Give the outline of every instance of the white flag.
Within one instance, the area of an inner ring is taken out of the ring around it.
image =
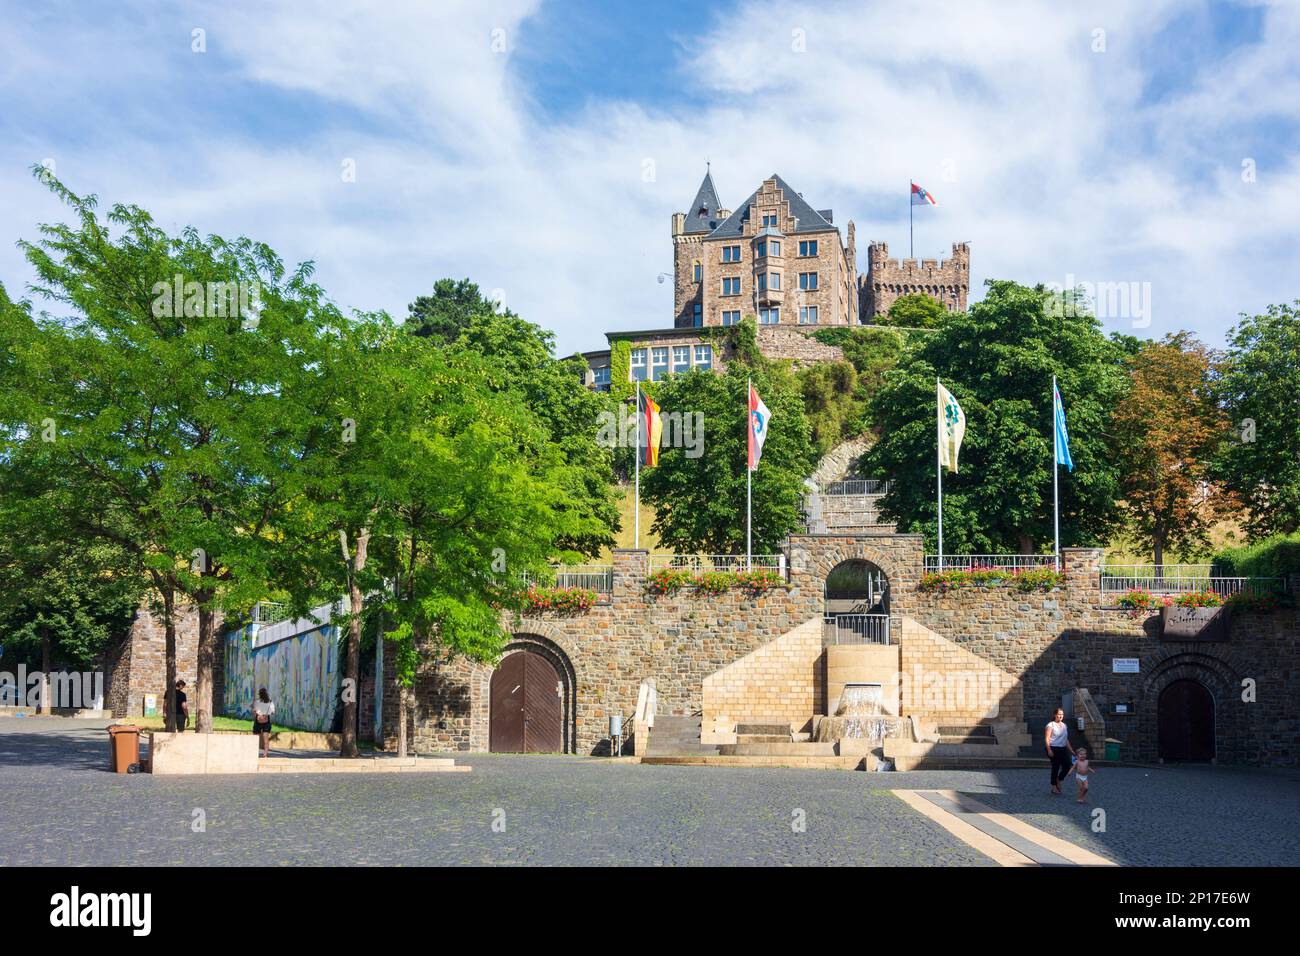
[[[966,417],[957,400],[941,383],[937,383],[937,402],[939,454],[939,464],[953,472],[958,472],[958,455],[964,436],[966,424]]]

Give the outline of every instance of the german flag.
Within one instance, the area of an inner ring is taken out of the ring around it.
[[[658,462],[662,430],[661,410],[651,397],[638,390],[638,444],[641,467],[652,467]]]

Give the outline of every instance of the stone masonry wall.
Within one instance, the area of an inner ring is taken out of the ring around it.
[[[106,695],[106,707],[111,708],[114,717],[142,716],[144,694],[157,694],[160,713],[167,688],[165,631],[161,618],[156,617],[147,606],[139,608],[123,646],[112,660],[112,670]],[[194,687],[197,669],[198,613],[192,606],[181,606],[177,608],[176,637],[177,677],[187,682],[191,705],[191,715],[195,713]],[[214,663],[214,704],[222,699],[221,670],[223,655],[217,654]]]
[[[825,698],[822,618],[819,614],[778,638],[758,648],[731,664],[704,678],[702,696],[704,724],[708,728],[714,723],[790,723],[793,730],[802,730],[812,715],[826,713]]]
[[[953,243],[951,258],[945,260],[933,259],[894,259],[890,257],[887,243],[871,243],[868,248],[868,272],[860,278],[861,321],[868,324],[875,317],[886,313],[895,300],[902,295],[923,293],[937,300],[950,311],[964,311],[968,305],[970,250],[966,243]]]

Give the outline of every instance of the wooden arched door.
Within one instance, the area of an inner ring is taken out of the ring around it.
[[[1161,759],[1184,761],[1209,761],[1215,757],[1215,726],[1214,701],[1208,689],[1196,679],[1184,678],[1172,682],[1161,692],[1158,702],[1158,751]]]
[[[556,669],[545,656],[529,650],[518,650],[506,656],[492,676],[490,684],[489,747],[491,752],[540,753],[562,752],[563,748],[563,715],[562,684]]]

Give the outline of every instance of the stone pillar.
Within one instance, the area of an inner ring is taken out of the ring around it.
[[[645,549],[614,549],[612,553],[613,575],[613,590],[612,599],[614,603],[639,599],[644,595],[648,576],[650,572],[649,551]]]
[[[1098,548],[1062,548],[1062,570],[1065,575],[1067,589],[1089,595],[1100,601],[1100,572],[1105,550]]]

